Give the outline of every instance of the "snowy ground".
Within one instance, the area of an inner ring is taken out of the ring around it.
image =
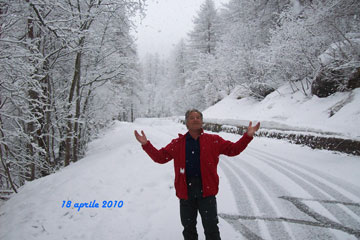
[[[139,119],[134,123],[124,123],[116,122],[100,137],[91,143],[86,157],[54,174],[26,184],[8,201],[0,207],[0,240],[35,239],[53,240],[62,239],[100,239],[104,240],[111,239],[165,239],[182,239],[178,200],[173,187],[174,176],[172,163],[161,165],[152,162],[133,137],[133,129],[143,129],[154,145],[161,148],[179,133],[187,132],[185,127],[170,120],[160,119]],[[220,230],[223,239],[353,239],[360,238],[360,163],[359,157],[308,148],[290,144],[284,141],[264,138],[255,138],[241,155],[233,158],[222,156],[219,164],[220,191],[217,197],[220,216]],[[75,203],[88,203],[95,200],[99,204],[99,208],[74,208]],[[122,201],[123,205],[103,209],[103,201]],[[234,134],[220,133],[223,138],[235,141],[240,137]],[[199,239],[204,239],[200,218],[198,222]],[[71,208],[65,206],[71,200]]]

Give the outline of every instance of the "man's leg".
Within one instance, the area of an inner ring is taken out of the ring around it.
[[[190,199],[188,200],[180,199],[180,212],[181,222],[184,228],[183,232],[184,240],[197,240],[198,236],[196,227],[197,221],[196,222],[197,216],[197,206],[196,199]]]
[[[199,205],[199,212],[201,216],[204,229],[205,237],[206,235],[206,240],[220,240],[220,234],[218,226],[218,220],[217,209],[216,198],[215,196],[212,196],[208,197],[199,199],[198,203]]]

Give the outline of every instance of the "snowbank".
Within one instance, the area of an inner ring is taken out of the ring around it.
[[[262,122],[262,127],[291,130],[319,132],[328,132],[348,138],[356,139],[360,139],[360,128],[358,128],[360,121],[360,89],[356,89],[351,92],[337,93],[325,98],[319,98],[316,96],[306,96],[300,91],[294,93],[289,85],[284,85],[274,92],[270,94],[260,102],[249,97],[238,99],[233,95],[228,96],[221,101],[205,110],[204,113],[204,120],[209,121],[226,124],[248,124],[249,120]]]

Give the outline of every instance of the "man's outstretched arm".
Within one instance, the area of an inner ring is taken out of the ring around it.
[[[141,133],[143,135],[140,135],[135,129],[134,133],[136,138],[141,144],[144,151],[149,155],[152,160],[158,163],[162,164],[167,162],[173,159],[172,155],[171,155],[167,149],[168,149],[170,144],[164,148],[162,148],[159,150],[155,148],[147,138],[144,132],[142,130]]]
[[[233,142],[225,140],[220,137],[221,146],[220,149],[220,154],[224,154],[228,156],[235,156],[241,153],[247,146],[251,141],[253,138],[254,134],[260,127],[260,122],[258,123],[254,126],[252,126],[252,122],[250,121],[247,131],[237,142]]]

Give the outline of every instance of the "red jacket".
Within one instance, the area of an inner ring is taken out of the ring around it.
[[[211,196],[215,196],[218,192],[219,178],[217,172],[217,167],[219,160],[219,155],[222,154],[229,156],[236,156],[246,148],[248,144],[253,138],[249,136],[245,133],[240,140],[235,143],[225,140],[219,136],[214,134],[207,134],[207,133],[202,132],[199,138],[200,146],[200,166],[202,182],[203,197]],[[162,164],[174,159],[175,181],[174,183],[176,191],[176,196],[181,199],[188,199],[185,166],[185,148],[186,140],[185,135],[179,134],[178,138],[174,139],[165,147],[158,150],[148,140],[148,143],[142,146],[145,152],[156,162]]]

